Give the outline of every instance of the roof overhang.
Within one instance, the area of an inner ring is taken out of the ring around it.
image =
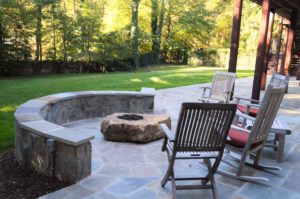
[[[300,11],[300,1],[298,0],[271,0],[271,11],[275,12],[277,14],[285,18],[290,19],[291,15],[293,11],[293,10]],[[250,0],[260,5],[262,5],[263,0]]]

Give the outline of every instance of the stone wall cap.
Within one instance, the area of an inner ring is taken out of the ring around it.
[[[142,86],[141,93],[146,93],[154,95],[155,93],[155,88],[143,87]]]
[[[47,101],[36,99],[32,99],[34,100],[30,100],[20,105],[21,106],[30,107],[41,108],[47,105],[48,103]]]
[[[78,132],[52,123],[44,120],[40,120],[40,121],[27,122],[23,122],[20,124],[23,128],[35,133],[41,136],[53,139],[56,141],[68,144],[68,145],[77,146],[82,144],[95,138],[94,137],[91,133],[86,133]]]
[[[43,119],[41,115],[40,114],[40,108],[36,107],[31,107],[23,105],[22,105],[15,111],[14,116],[16,120],[16,121],[21,122],[32,121],[39,120]]]

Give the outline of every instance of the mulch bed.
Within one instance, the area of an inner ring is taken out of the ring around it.
[[[24,168],[18,164],[14,156],[13,150],[8,152],[0,153],[0,198],[19,199],[27,199],[36,198],[52,192],[63,188],[71,184],[66,182],[61,182],[55,179],[51,179],[47,177],[40,175],[35,172]]]

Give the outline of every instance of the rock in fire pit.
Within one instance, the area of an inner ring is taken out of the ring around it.
[[[164,115],[146,114],[119,113],[115,113],[108,116],[103,119],[101,126],[101,131],[104,136],[106,140],[114,141],[127,142],[125,141],[133,142],[137,142],[146,143],[163,137],[164,135],[162,131],[159,126],[160,123],[166,123],[169,128],[171,127],[171,121],[169,116]]]

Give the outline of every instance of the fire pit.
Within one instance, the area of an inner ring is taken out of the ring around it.
[[[170,117],[165,115],[145,114],[137,114],[119,113],[115,113],[104,118],[101,124],[101,132],[106,140],[112,141],[127,142],[136,142],[145,143],[162,138],[164,135],[162,131],[159,126],[160,123],[165,123],[170,129],[171,123]]]

